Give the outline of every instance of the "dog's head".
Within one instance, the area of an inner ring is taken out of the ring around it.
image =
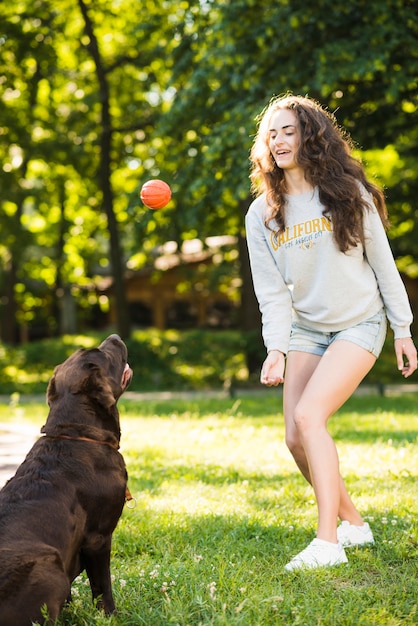
[[[79,349],[64,362],[56,367],[48,386],[47,395],[47,401],[50,406],[57,400],[70,394],[79,397],[83,396],[90,401],[109,411],[112,407],[116,407],[117,401],[128,386],[132,378],[132,371],[127,362],[127,349],[124,343],[118,335],[112,334],[96,348],[90,349]]]

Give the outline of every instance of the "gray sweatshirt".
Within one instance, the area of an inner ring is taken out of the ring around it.
[[[351,327],[368,319],[384,307],[395,338],[409,337],[412,314],[407,294],[395,263],[385,230],[370,195],[363,189],[370,206],[364,215],[365,247],[360,244],[344,253],[340,251],[334,240],[331,220],[324,216],[317,189],[304,194],[287,196],[285,219],[286,231],[275,236],[275,223],[271,223],[272,231],[264,225],[264,217],[270,212],[264,194],[255,199],[248,211],[246,218],[246,231],[254,288],[262,316],[262,333],[267,352],[276,349],[286,353],[288,349],[292,320],[305,327],[327,333],[339,331]]]

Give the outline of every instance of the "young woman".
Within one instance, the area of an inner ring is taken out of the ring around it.
[[[285,566],[286,570],[347,563],[344,547],[374,543],[372,531],[353,504],[340,475],[338,454],[333,440],[327,430],[328,419],[349,398],[376,361],[385,340],[387,317],[394,334],[394,345],[398,369],[405,378],[417,369],[417,352],[410,334],[412,315],[407,295],[393,258],[386,234],[387,214],[382,190],[368,180],[361,164],[351,156],[352,143],[331,114],[312,98],[287,95],[273,99],[262,115],[251,153],[251,179],[256,197],[246,216],[247,237],[254,287],[262,316],[262,332],[267,354],[261,372],[261,383],[269,386],[284,383],[284,413],[287,444],[300,471],[314,489],[318,510],[317,537]]]

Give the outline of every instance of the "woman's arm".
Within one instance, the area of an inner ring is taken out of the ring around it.
[[[292,304],[290,292],[284,280],[274,259],[266,237],[266,230],[263,224],[261,216],[254,210],[250,209],[246,217],[246,232],[254,290],[258,301],[262,319],[262,334],[267,351],[278,350],[286,354],[289,343],[292,314]]]

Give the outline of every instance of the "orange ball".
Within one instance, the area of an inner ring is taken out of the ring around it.
[[[140,192],[140,197],[144,205],[151,209],[161,209],[167,205],[171,198],[171,187],[165,182],[158,179],[153,179],[144,184]]]

